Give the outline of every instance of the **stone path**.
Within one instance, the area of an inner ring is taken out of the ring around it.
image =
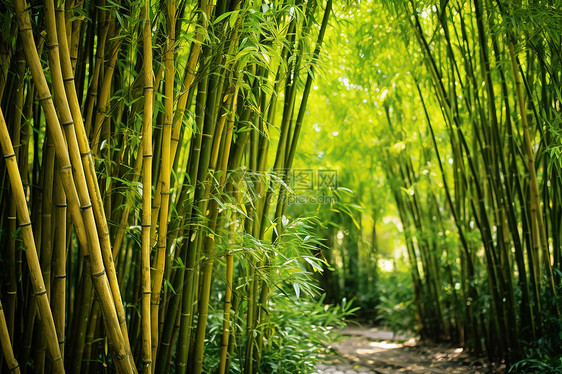
[[[415,339],[404,336],[395,336],[392,332],[370,328],[361,328],[352,327],[344,329],[341,333],[344,337],[340,342],[331,345],[336,354],[326,358],[325,362],[317,366],[317,374],[387,374],[396,373],[419,374],[463,374],[506,373],[505,367],[489,368],[481,361],[470,356],[460,348],[444,345],[419,344]]]

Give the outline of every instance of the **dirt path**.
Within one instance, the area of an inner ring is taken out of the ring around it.
[[[345,337],[339,342],[331,346],[338,354],[331,357],[327,357],[325,363],[317,366],[317,374],[367,374],[371,373],[380,374],[402,373],[421,374],[455,374],[502,373],[506,372],[505,368],[488,369],[483,362],[471,357],[460,348],[453,347],[449,345],[433,345],[417,343],[415,339],[404,336],[394,336],[392,332],[369,328],[360,328],[351,327],[344,329],[341,334]]]

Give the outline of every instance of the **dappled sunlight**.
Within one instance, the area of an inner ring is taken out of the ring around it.
[[[461,348],[456,348],[449,345],[442,345],[419,342],[414,338],[396,340],[392,339],[377,340],[393,333],[385,330],[353,327],[342,330],[345,335],[341,341],[333,346],[342,358],[332,357],[331,364],[322,364],[317,367],[319,374],[325,374],[342,372],[347,373],[424,373],[440,374],[461,373],[471,374],[498,373],[505,373],[505,365],[484,365],[481,359],[471,356]]]
[[[357,354],[361,355],[365,355],[372,354],[381,350],[382,349],[383,350],[401,347],[402,345],[399,344],[382,341],[383,342],[372,342],[368,343],[369,347],[373,347],[373,349],[370,349],[360,348],[356,350]]]
[[[0,372],[47,373],[312,374],[318,367],[331,373],[473,373],[507,370],[514,374],[562,372],[562,0],[535,1],[487,0],[222,0],[4,0],[0,9],[0,312]]]

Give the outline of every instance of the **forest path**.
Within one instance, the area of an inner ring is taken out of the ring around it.
[[[340,333],[343,337],[340,342],[330,345],[338,354],[326,358],[325,362],[317,366],[317,374],[386,374],[397,373],[420,374],[455,374],[502,373],[506,372],[505,367],[492,369],[487,367],[483,360],[479,360],[471,356],[460,348],[449,345],[421,343],[414,339],[399,335],[394,336],[392,332],[373,328],[355,327],[348,327]]]

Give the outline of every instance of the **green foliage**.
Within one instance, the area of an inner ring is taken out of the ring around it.
[[[414,318],[415,314],[414,293],[411,285],[411,277],[408,271],[403,267],[400,269],[396,269],[391,272],[380,272],[377,280],[378,298],[376,307],[377,315],[380,324],[392,330],[395,334],[400,332],[405,333],[416,331],[420,328]]]
[[[311,251],[320,243],[311,234],[315,219],[286,220],[284,224],[285,228],[274,244],[265,240],[259,241],[249,234],[241,233],[232,238],[229,244],[223,239],[218,253],[220,257],[222,250],[228,248],[238,261],[240,266],[266,259],[264,266],[254,268],[257,276],[266,285],[272,288],[272,295],[266,306],[261,305],[266,311],[268,318],[263,323],[264,336],[260,336],[263,352],[261,359],[260,372],[269,373],[291,373],[296,372],[311,373],[326,351],[326,346],[337,336],[331,333],[345,326],[345,320],[353,315],[358,309],[350,302],[345,301],[335,306],[324,304],[325,294],[316,301],[311,297],[319,294],[317,282],[314,275],[321,271],[324,264],[322,260],[311,255]],[[212,309],[209,313],[209,321],[207,327],[207,343],[205,361],[205,372],[214,372],[218,366],[221,340],[222,310]],[[234,346],[231,371],[235,373],[243,372],[244,364],[244,344]],[[241,301],[240,308],[248,307],[244,290],[251,285],[252,278],[238,278],[234,298]],[[210,305],[219,305],[223,302],[225,284],[220,276],[213,283],[214,290],[212,296],[214,300]],[[238,314],[233,321],[233,331],[244,332],[247,328],[247,320]],[[219,267],[216,272],[221,275],[223,265],[218,256]],[[260,295],[260,288],[255,295]]]
[[[338,329],[345,326],[345,319],[351,317],[358,308],[354,308],[351,302],[344,301],[339,305],[327,305],[323,303],[325,295],[315,302],[301,300],[287,297],[278,294],[272,297],[272,315],[270,327],[272,334],[267,344],[260,371],[264,373],[313,373],[317,363],[321,362],[323,354],[327,353],[327,346],[336,338],[335,333]]]
[[[267,327],[268,338],[263,340],[264,350],[260,368],[260,373],[314,373],[316,364],[321,362],[328,349],[329,344],[338,339],[337,331],[345,326],[345,321],[354,315],[358,308],[353,307],[352,302],[344,301],[337,305],[328,305],[324,303],[325,294],[317,301],[306,300],[302,298],[290,297],[283,293],[277,292],[272,295],[270,303],[270,317]],[[219,364],[221,318],[219,314],[212,313],[209,318],[208,341],[208,354],[205,359],[205,372],[214,372]],[[235,347],[235,352],[230,370],[234,373],[243,373],[243,346]],[[244,325],[238,325],[237,329],[243,329]],[[244,324],[241,319],[239,323]]]
[[[538,340],[528,343],[525,348],[525,358],[511,366],[508,373],[520,374],[534,372],[532,373],[551,374],[560,373],[562,370],[562,321],[548,315],[544,315],[544,322],[542,326],[544,333]]]

